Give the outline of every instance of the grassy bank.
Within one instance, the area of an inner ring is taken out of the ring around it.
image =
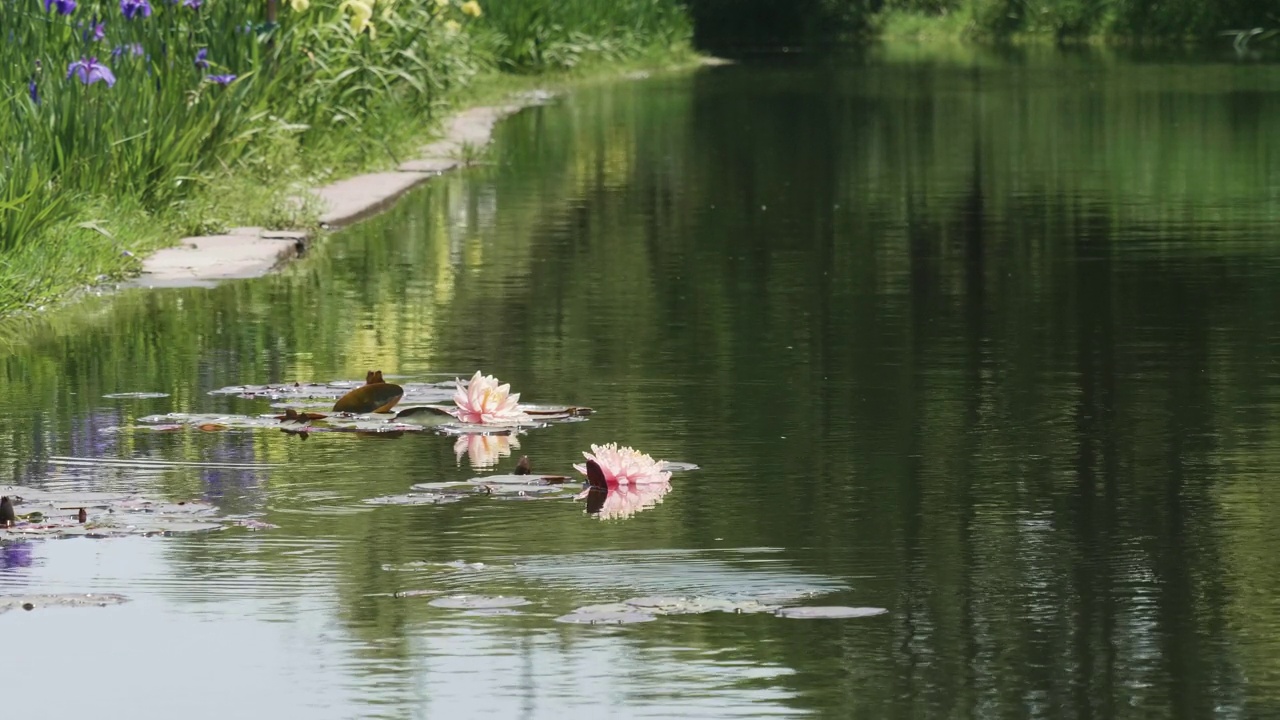
[[[291,0],[272,11],[260,3],[201,0],[76,3],[71,0],[0,0],[0,27],[11,29],[11,41],[0,46],[0,85],[6,107],[0,113],[0,316],[40,308],[83,288],[125,277],[139,270],[140,257],[185,235],[215,232],[228,226],[309,227],[318,211],[292,202],[300,190],[359,172],[394,166],[429,138],[442,115],[461,106],[489,101],[514,90],[690,61],[689,23],[673,0],[637,3],[578,0],[557,5],[557,14],[515,11],[542,3],[513,0],[492,13],[473,0]]]

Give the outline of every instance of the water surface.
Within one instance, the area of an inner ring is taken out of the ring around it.
[[[885,50],[858,57],[764,61],[584,90],[506,121],[486,165],[430,183],[385,215],[331,238],[285,275],[212,289],[124,293],[33,324],[0,358],[0,470],[7,481],[52,488],[134,490],[176,499],[198,497],[281,526],[183,537],[39,542],[0,554],[0,592],[123,592],[125,606],[0,614],[6,712],[38,718],[126,708],[130,717],[708,717],[1270,717],[1280,712],[1280,576],[1274,566],[1280,461],[1280,248],[1273,229],[1280,210],[1280,65],[1230,58],[1132,57],[1095,53]],[[362,378],[367,369],[422,382],[468,375],[478,367],[500,376],[531,401],[591,405],[591,419],[528,432],[495,469],[476,470],[445,436],[289,435],[273,431],[121,431],[154,412],[268,413],[268,402],[207,394],[229,384]],[[573,501],[477,499],[443,506],[371,507],[360,501],[422,483],[509,472],[524,453],[539,471],[567,473],[589,444],[611,440],[697,465],[658,506],[624,521],[598,522]],[[680,615],[617,628],[554,623],[575,607],[645,595],[812,592],[810,603],[884,607],[887,615],[847,620],[793,620],[761,614]],[[487,617],[434,606],[403,591],[521,595],[532,604]],[[103,396],[142,390],[170,395],[141,401]]]

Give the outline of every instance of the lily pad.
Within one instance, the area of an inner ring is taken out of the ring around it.
[[[444,490],[458,488],[473,488],[473,483],[466,481],[447,481],[443,482],[433,482],[413,484],[409,490],[416,492],[433,492],[439,490]]]
[[[799,619],[839,619],[869,617],[884,614],[888,612],[886,608],[866,607],[826,606],[800,606],[779,608],[775,613],[780,617]]]
[[[251,518],[244,519],[236,519],[231,522],[234,525],[247,528],[250,530],[257,531],[277,529],[281,526]]]
[[[576,418],[584,418],[594,413],[593,408],[574,406],[534,404],[520,404],[519,408],[526,414],[539,420],[562,420]]]
[[[655,615],[634,610],[584,612],[581,610],[555,618],[555,622],[573,624],[606,625],[616,625],[649,622],[656,619]]]
[[[435,607],[454,609],[481,609],[508,608],[532,604],[524,597],[513,596],[455,595],[430,601],[429,604]]]
[[[444,562],[434,562],[419,560],[395,565],[386,563],[381,566],[384,571],[447,571],[445,570],[472,572],[480,571],[489,566],[482,562],[469,563],[462,560]]]
[[[364,504],[375,505],[402,505],[406,506],[427,505],[441,505],[460,501],[467,496],[458,494],[418,493],[406,493],[408,494],[392,495],[363,499]]]
[[[197,501],[170,502],[121,493],[47,491],[28,487],[9,486],[0,489],[0,494],[12,497],[19,515],[39,519],[35,521],[21,521],[8,528],[0,528],[0,540],[41,537],[112,537],[200,532],[221,529],[230,522],[218,516],[213,505]],[[85,510],[85,522],[80,521],[80,510]]]
[[[515,474],[497,474],[489,476],[482,476],[470,479],[466,482],[470,484],[516,486],[539,486],[552,487],[562,485],[570,478],[563,476],[519,475]]]
[[[506,607],[499,607],[497,608],[479,608],[466,611],[461,614],[468,616],[490,617],[499,616],[513,616],[522,614],[520,611]]]
[[[393,597],[400,598],[412,598],[438,595],[443,591],[434,589],[412,589],[393,593]]]
[[[281,403],[280,407],[298,407],[300,403],[314,406],[326,404],[331,405],[338,399],[355,388],[363,386],[363,381],[336,381],[329,383],[283,383],[279,384],[230,386],[209,391],[209,395],[222,395],[250,399],[265,399]],[[403,391],[402,403],[434,403],[451,400],[454,391],[453,382],[444,383],[399,383]]]
[[[114,594],[57,594],[0,596],[0,613],[18,609],[32,610],[41,608],[64,607],[102,607],[121,604],[129,600],[125,596]]]
[[[383,382],[377,382],[364,385],[354,389],[345,394],[337,400],[333,407],[334,412],[346,412],[356,414],[379,413],[387,413],[404,397],[404,389],[399,385]]]
[[[626,600],[624,604],[649,612],[665,615],[698,614],[711,612],[744,613],[771,612],[780,609],[781,605],[770,605],[754,599],[734,599],[705,596],[645,596]]]
[[[335,413],[326,415],[322,420],[300,420],[274,414],[264,415],[224,415],[176,413],[145,416],[137,420],[140,425],[125,429],[149,429],[155,431],[169,431],[177,427],[187,427],[205,430],[216,429],[276,429],[305,437],[309,433],[350,432],[379,437],[392,437],[405,432],[423,432],[423,426],[394,422],[384,416]]]
[[[701,469],[697,464],[678,461],[663,460],[663,469],[672,472],[684,472],[693,471]]]
[[[140,392],[126,392],[105,394],[102,398],[111,399],[155,399],[169,397],[169,393],[161,392],[149,392],[144,391]]]

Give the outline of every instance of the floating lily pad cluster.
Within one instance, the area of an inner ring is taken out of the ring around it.
[[[614,603],[582,606],[567,614],[554,618],[555,622],[571,624],[610,625],[650,622],[661,616],[703,614],[713,612],[738,614],[769,613],[783,618],[804,619],[845,619],[870,617],[887,613],[885,608],[837,606],[809,606],[793,604],[804,598],[685,596],[645,596]],[[514,608],[531,605],[530,600],[517,596],[495,596],[462,594],[435,598],[427,604],[440,608],[479,611],[483,614],[516,614]],[[396,593],[397,597],[415,597],[434,593],[429,590],[412,593]]]
[[[280,412],[260,415],[173,413],[142,416],[137,427],[165,433],[193,428],[205,432],[272,428],[307,439],[312,433],[351,432],[387,437],[427,431],[456,437],[454,449],[459,461],[465,453],[473,469],[488,469],[520,447],[518,434],[553,423],[581,421],[593,412],[589,407],[520,403],[520,394],[491,376],[478,371],[467,381],[457,379],[435,383],[388,383],[380,370],[370,370],[363,384],[346,381],[318,384],[235,385],[214,390],[209,394],[268,401]],[[696,469],[693,464],[661,461],[631,448],[610,443],[583,453],[587,463],[573,466],[586,477],[588,487],[574,497],[585,502],[587,513],[601,519],[623,519],[658,505],[669,490],[672,472]],[[582,487],[582,481],[561,474],[533,473],[525,457],[514,475],[491,476],[453,483],[420,483],[406,493],[365,499],[369,505],[444,505],[479,496],[522,500],[565,496]]]
[[[124,595],[96,593],[94,594],[53,594],[0,596],[0,613],[21,609],[29,611],[46,608],[102,607],[121,604],[129,600]]]
[[[519,394],[510,394],[508,385],[498,386],[492,377],[478,374],[468,382],[409,383],[401,384],[387,382],[380,371],[368,371],[364,385],[349,381],[230,386],[213,390],[208,394],[270,401],[270,406],[282,412],[258,415],[185,413],[179,412],[146,416],[138,420],[139,427],[127,428],[167,432],[194,428],[203,431],[275,429],[306,439],[312,433],[341,432],[398,434],[431,431],[441,434],[470,437],[511,437],[520,432],[554,423],[582,420],[593,411],[589,408],[564,405],[517,404]]]
[[[218,530],[235,524],[253,529],[267,529],[275,526],[250,518],[230,518],[219,516],[215,507],[207,503],[196,501],[167,502],[124,493],[51,491],[19,486],[9,486],[0,489],[14,511],[14,517],[0,524],[0,541],[47,537],[108,537],[164,535]]]

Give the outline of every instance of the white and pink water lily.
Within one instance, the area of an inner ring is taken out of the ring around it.
[[[520,445],[519,440],[513,435],[467,434],[458,437],[455,442],[454,449],[456,460],[460,464],[463,454],[467,455],[470,466],[474,469],[485,469],[494,467],[503,458],[509,457],[513,449],[518,449]]]
[[[515,425],[531,422],[531,418],[519,408],[520,393],[510,393],[510,384],[501,384],[493,375],[484,375],[478,370],[473,377],[464,385],[460,379],[453,399],[456,406],[452,413],[457,419],[465,423],[491,425]]]
[[[610,443],[605,445],[591,445],[591,452],[583,452],[585,459],[595,461],[600,468],[611,493],[615,488],[638,487],[644,485],[664,485],[669,483],[672,473],[666,470],[664,461],[654,459],[649,455],[630,447]],[[573,465],[580,472],[587,475],[587,467],[585,463]]]

